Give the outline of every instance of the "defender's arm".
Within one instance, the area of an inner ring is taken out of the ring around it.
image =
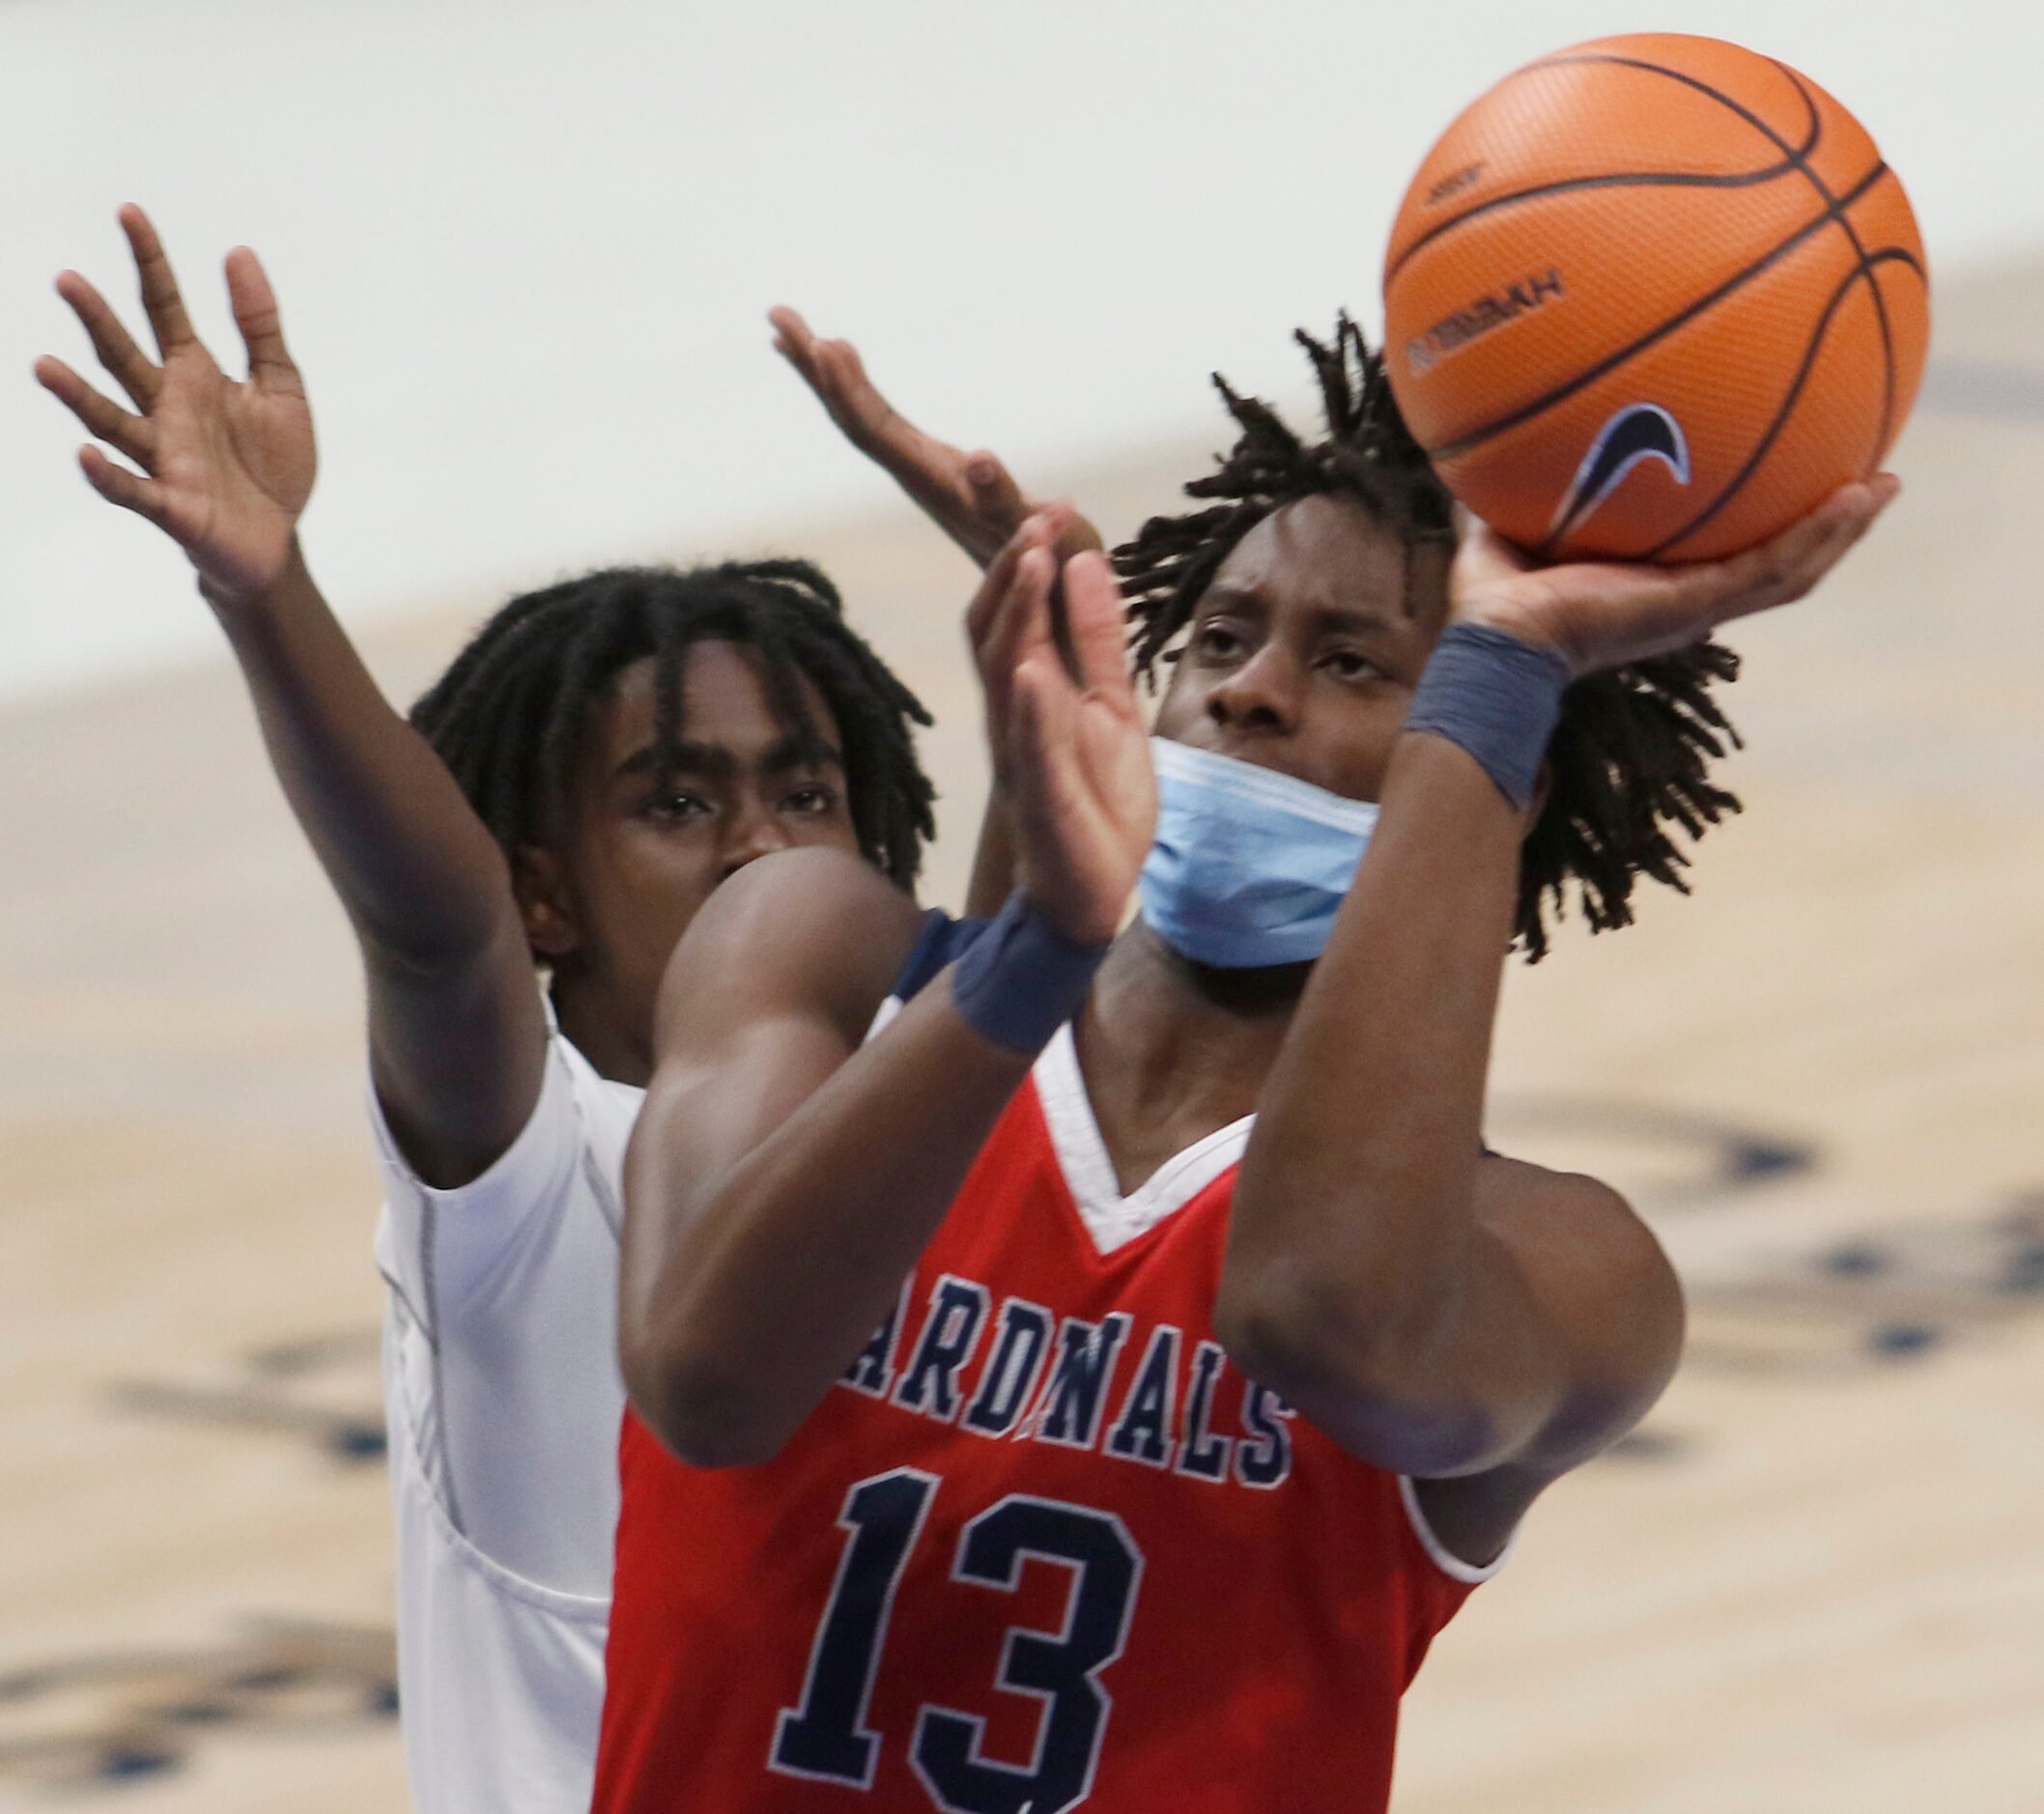
[[[800,376],[848,440],[893,477],[908,496],[984,571],[1031,517],[1042,519],[1059,562],[1080,553],[1100,550],[1103,540],[1093,524],[1070,505],[1033,502],[996,455],[982,449],[971,453],[929,435],[898,412],[868,378],[857,349],[846,339],[819,339],[797,310],[782,306],[770,311],[776,349]],[[966,901],[967,916],[986,919],[998,910],[1014,883],[1014,841],[997,741],[993,782],[978,842]],[[967,618],[968,638],[987,694],[989,724],[1002,717],[996,690],[1005,685],[1006,670],[986,643],[983,622],[977,613]]]
[[[295,547],[280,583],[257,597],[214,604],[255,705],[267,749],[292,808],[350,917],[363,956],[368,993],[372,1079],[387,1124],[412,1171],[439,1189],[479,1177],[514,1142],[539,1099],[548,1034],[531,957],[504,855],[426,740],[390,706],[313,582]]]
[[[295,812],[350,916],[366,960],[375,1085],[407,1158],[427,1183],[447,1188],[472,1179],[509,1147],[539,1098],[546,1027],[504,858],[432,749],[387,703],[309,576],[296,533],[314,481],[317,455],[304,385],[284,343],[274,295],[253,253],[241,247],[227,259],[228,289],[250,364],[246,382],[230,381],[192,331],[170,265],[147,217],[132,206],[121,212],[161,363],[143,354],[96,289],[72,271],[57,283],[105,367],[135,407],[126,411],[54,357],[38,361],[37,375],[97,439],[142,468],[138,474],[90,444],[79,455],[86,477],[101,496],[149,520],[183,547],[243,670],[270,757]]]

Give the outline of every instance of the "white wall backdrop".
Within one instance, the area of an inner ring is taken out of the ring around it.
[[[129,299],[114,208],[135,198],[155,211],[206,332],[228,331],[217,259],[244,240],[267,257],[323,432],[323,476],[306,529],[316,563],[345,612],[365,613],[527,583],[574,567],[680,547],[745,548],[759,524],[878,502],[885,488],[843,451],[768,350],[761,311],[781,298],[863,341],[880,377],[925,419],[1042,472],[1212,418],[1202,378],[1214,365],[1265,392],[1296,389],[1288,331],[1348,303],[1374,321],[1377,259],[1403,182],[1435,131],[1487,83],[1529,57],[1580,38],[1647,26],[1731,36],[1799,65],[1861,114],[1911,188],[1938,272],[1980,265],[2044,241],[2044,13],[1913,0],[1675,0],[1650,10],[1604,0],[1367,6],[1355,0],[1058,0],[969,7],[933,0],[776,0],[457,4],[452,0],[0,0],[0,694],[188,655],[213,635],[172,550],[94,499],[71,464],[77,434],[27,375],[40,351],[79,358],[82,342],[48,283],[68,264]]]

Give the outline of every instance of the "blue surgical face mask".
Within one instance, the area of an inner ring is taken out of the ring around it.
[[[1320,956],[1379,814],[1376,804],[1350,800],[1265,768],[1162,739],[1150,740],[1159,792],[1158,829],[1139,883],[1143,919],[1161,939],[1194,962],[1221,968],[1266,967],[1309,961]]]

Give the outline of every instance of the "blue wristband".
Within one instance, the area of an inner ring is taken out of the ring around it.
[[[1056,1031],[1077,1013],[1108,947],[1080,945],[1066,938],[1033,912],[1017,890],[952,968],[951,983],[954,1005],[970,1026],[989,1041],[1029,1057],[1040,1051]]]
[[[1507,800],[1522,812],[1530,803],[1542,762],[1559,713],[1563,692],[1572,678],[1568,661],[1556,650],[1537,648],[1507,633],[1486,625],[1457,623],[1444,629],[1416,690],[1404,729],[1435,734],[1461,747],[1477,761]]]

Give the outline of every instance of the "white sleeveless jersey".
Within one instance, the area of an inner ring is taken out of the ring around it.
[[[375,1246],[389,1290],[383,1367],[398,1551],[398,1638],[401,1715],[414,1801],[421,1814],[582,1814],[588,1804],[604,1690],[604,1658],[618,1495],[615,1451],[625,1400],[614,1348],[622,1156],[644,1092],[602,1079],[576,1049],[553,1034],[539,1103],[516,1142],[481,1178],[448,1192],[425,1186],[403,1160],[370,1092],[386,1202]]]

